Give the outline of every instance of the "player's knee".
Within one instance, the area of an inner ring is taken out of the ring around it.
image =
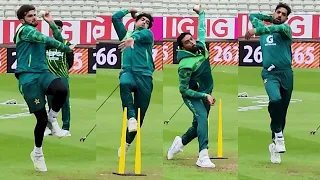
[[[126,81],[122,81],[121,83],[120,81],[120,88],[129,88],[130,86],[130,82]]]
[[[68,92],[66,87],[61,87],[63,88],[59,89],[58,93],[62,96],[65,97],[67,97]]]
[[[270,99],[270,103],[280,103],[281,101],[281,97],[279,96],[274,96],[276,97],[271,97]]]
[[[207,123],[207,114],[205,113],[200,113],[196,116],[197,120],[197,124]]]
[[[65,85],[61,83],[59,85],[55,87],[56,96],[57,95],[58,95],[62,97],[66,97],[68,93],[68,91]]]

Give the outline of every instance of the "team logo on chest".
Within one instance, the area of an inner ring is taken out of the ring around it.
[[[49,60],[59,60],[62,56],[63,58],[63,53],[58,51],[59,50],[48,50],[47,49],[46,54]]]
[[[266,38],[266,42],[265,46],[274,46],[277,44],[275,43],[274,42],[274,36],[272,35],[268,35]]]

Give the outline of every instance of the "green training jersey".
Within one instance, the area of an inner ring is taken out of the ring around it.
[[[60,77],[68,77],[69,75],[69,66],[67,62],[67,57],[65,52],[57,50],[58,49],[48,49],[46,52],[47,61],[49,69],[50,72]],[[70,45],[70,42],[66,40],[64,40],[64,44],[68,46]]]
[[[147,76],[152,76],[153,72],[154,72],[155,68],[152,55],[152,51],[154,44],[154,40],[153,33],[148,29],[143,28],[139,28],[133,32],[127,31],[125,27],[122,22],[122,18],[130,12],[126,9],[121,11],[116,12],[112,17],[112,22],[120,41],[125,40],[131,37],[134,39],[134,49],[127,47],[121,54],[122,65],[122,69],[126,71],[130,71],[141,74]]]
[[[34,73],[49,72],[47,63],[46,58],[46,47],[54,48],[64,52],[68,52],[72,50],[69,47],[55,39],[58,39],[59,34],[61,35],[55,23],[51,23],[50,28],[52,29],[53,33],[57,38],[54,39],[44,35],[38,31],[35,27],[27,24],[23,24],[17,31],[14,38],[14,43],[16,44],[17,60],[17,67],[15,71],[15,75],[22,73]]]
[[[260,36],[260,41],[263,63],[263,68],[269,71],[276,70],[282,70],[291,69],[292,63],[292,52],[291,48],[292,42],[292,30],[288,24],[281,24],[265,25],[263,21],[272,22],[272,16],[263,14],[249,14],[249,18],[256,31],[255,34]]]
[[[209,59],[209,52],[206,47],[205,42],[206,31],[205,18],[205,14],[203,10],[199,14],[198,35],[199,37],[197,43],[198,48],[201,49],[197,53],[193,53],[189,51],[183,50],[177,50],[177,58],[179,62],[178,75],[179,73],[179,90],[183,97],[195,98],[199,98],[201,99],[206,97],[206,94],[211,94],[213,89],[213,80],[211,72],[210,64]]]

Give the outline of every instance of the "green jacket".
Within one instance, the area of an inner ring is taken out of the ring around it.
[[[112,17],[112,22],[120,41],[126,40],[131,37],[134,39],[134,49],[128,47],[123,51],[121,55],[122,63],[122,69],[125,71],[131,71],[139,74],[148,76],[152,76],[155,68],[152,55],[152,51],[154,44],[154,40],[152,32],[148,29],[140,28],[132,32],[131,31],[127,31],[125,27],[122,22],[122,18],[130,12],[126,9],[121,11],[116,12]]]
[[[264,70],[272,71],[292,69],[292,51],[291,47],[292,43],[292,31],[289,25],[284,23],[282,24],[265,25],[263,21],[272,22],[272,16],[258,13],[259,14],[249,14],[249,18],[256,32],[254,33],[260,37],[260,41],[262,56],[263,61],[262,62]]]
[[[200,52],[194,53],[184,50],[177,50],[177,59],[179,62],[178,75],[179,73],[179,90],[183,97],[192,98],[199,98],[201,99],[206,97],[206,94],[211,94],[213,87],[213,80],[211,72],[210,64],[209,59],[209,52],[206,47],[205,43],[206,31],[205,16],[205,12],[201,11],[199,14],[198,35],[199,37],[196,45],[204,51]]]
[[[17,31],[14,38],[14,42],[16,45],[17,67],[15,71],[16,77],[21,73],[36,73],[49,72],[47,63],[46,58],[46,48],[55,48],[61,51],[66,52],[70,52],[71,50],[68,46],[54,39],[44,35],[38,31],[35,27],[27,24],[23,24]],[[53,32],[53,35],[58,37],[55,39],[59,39],[59,33],[62,39],[62,36],[54,22],[49,25]]]

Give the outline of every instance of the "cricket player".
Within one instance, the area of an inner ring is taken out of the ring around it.
[[[152,55],[152,51],[154,43],[154,39],[153,34],[150,29],[152,26],[153,18],[150,14],[144,13],[137,15],[137,10],[130,8],[131,9],[126,9],[116,12],[112,17],[112,22],[121,43],[119,47],[122,53],[122,70],[120,73],[120,94],[123,108],[127,107],[127,111],[128,124],[126,136],[126,153],[129,149],[130,145],[136,136],[137,126],[137,116],[138,108],[140,108],[140,127],[142,126],[145,115],[149,105],[153,88],[153,78],[152,76],[155,68]],[[135,18],[134,29],[133,31],[127,31],[122,22],[122,18],[129,13]],[[120,147],[118,151],[118,156],[120,156]],[[133,98],[131,93],[135,93]]]
[[[207,168],[214,168],[215,164],[211,162],[208,152],[208,120],[207,120],[211,105],[214,105],[215,100],[211,95],[213,88],[213,79],[212,77],[209,59],[209,53],[206,47],[205,40],[206,35],[205,12],[196,6],[193,10],[199,15],[198,26],[198,41],[195,40],[189,32],[183,33],[177,38],[178,47],[177,54],[177,58],[179,62],[178,75],[179,73],[179,90],[182,96],[184,102],[193,114],[193,120],[192,125],[182,137],[176,136],[172,144],[167,153],[167,159],[172,159],[175,154],[181,151],[183,147],[197,137],[199,144],[199,157],[196,163],[197,166]]]
[[[17,12],[17,17],[22,24],[17,31],[14,38],[14,43],[16,44],[17,62],[17,67],[15,71],[15,76],[18,80],[19,90],[28,105],[29,112],[34,114],[37,120],[37,122],[34,130],[35,144],[34,150],[31,152],[30,156],[34,164],[35,169],[39,171],[47,171],[44,156],[42,149],[42,145],[45,129],[49,120],[52,125],[51,131],[57,136],[62,136],[61,130],[57,122],[58,113],[66,99],[67,93],[67,89],[58,77],[49,72],[46,57],[46,47],[55,48],[64,52],[71,52],[75,45],[68,46],[52,38],[45,36],[36,29],[38,23],[36,15],[35,7],[31,5],[22,5]],[[48,23],[56,39],[62,39],[61,35],[50,14],[46,13],[44,16],[44,20]],[[52,107],[47,115],[45,107],[45,95],[53,95]]]
[[[61,80],[63,84],[67,87],[68,91],[67,99],[66,100],[62,107],[62,120],[63,122],[62,129],[65,136],[71,136],[71,134],[69,130],[70,128],[70,107],[69,98],[70,94],[69,85],[69,71],[72,66],[73,66],[74,60],[74,53],[72,52],[66,53],[62,51],[60,51],[56,49],[50,49],[46,51],[47,58],[47,62],[49,67],[49,71],[54,74],[60,77]],[[64,23],[60,20],[56,20],[54,21],[58,28],[60,32],[62,32],[63,24]],[[48,135],[52,135],[50,128],[51,124],[49,121],[47,127],[45,131],[45,136]],[[49,95],[47,98],[48,98],[49,109],[51,109],[52,105],[52,98],[54,97]],[[71,44],[69,41],[65,40],[61,41],[66,45],[70,46]]]
[[[263,62],[263,69],[261,74],[265,89],[269,97],[269,103],[268,110],[270,115],[271,121],[272,142],[269,146],[269,150],[271,155],[270,161],[273,163],[281,163],[280,153],[284,153],[286,151],[283,131],[285,127],[287,110],[289,105],[293,88],[292,53],[291,47],[292,41],[292,31],[289,25],[284,23],[288,20],[289,13],[291,13],[291,9],[287,4],[279,3],[276,8],[272,16],[263,14],[250,14],[249,17],[254,29],[249,30],[244,37],[247,39],[254,35],[260,36],[260,40]],[[272,23],[272,25],[265,25],[263,21]]]

